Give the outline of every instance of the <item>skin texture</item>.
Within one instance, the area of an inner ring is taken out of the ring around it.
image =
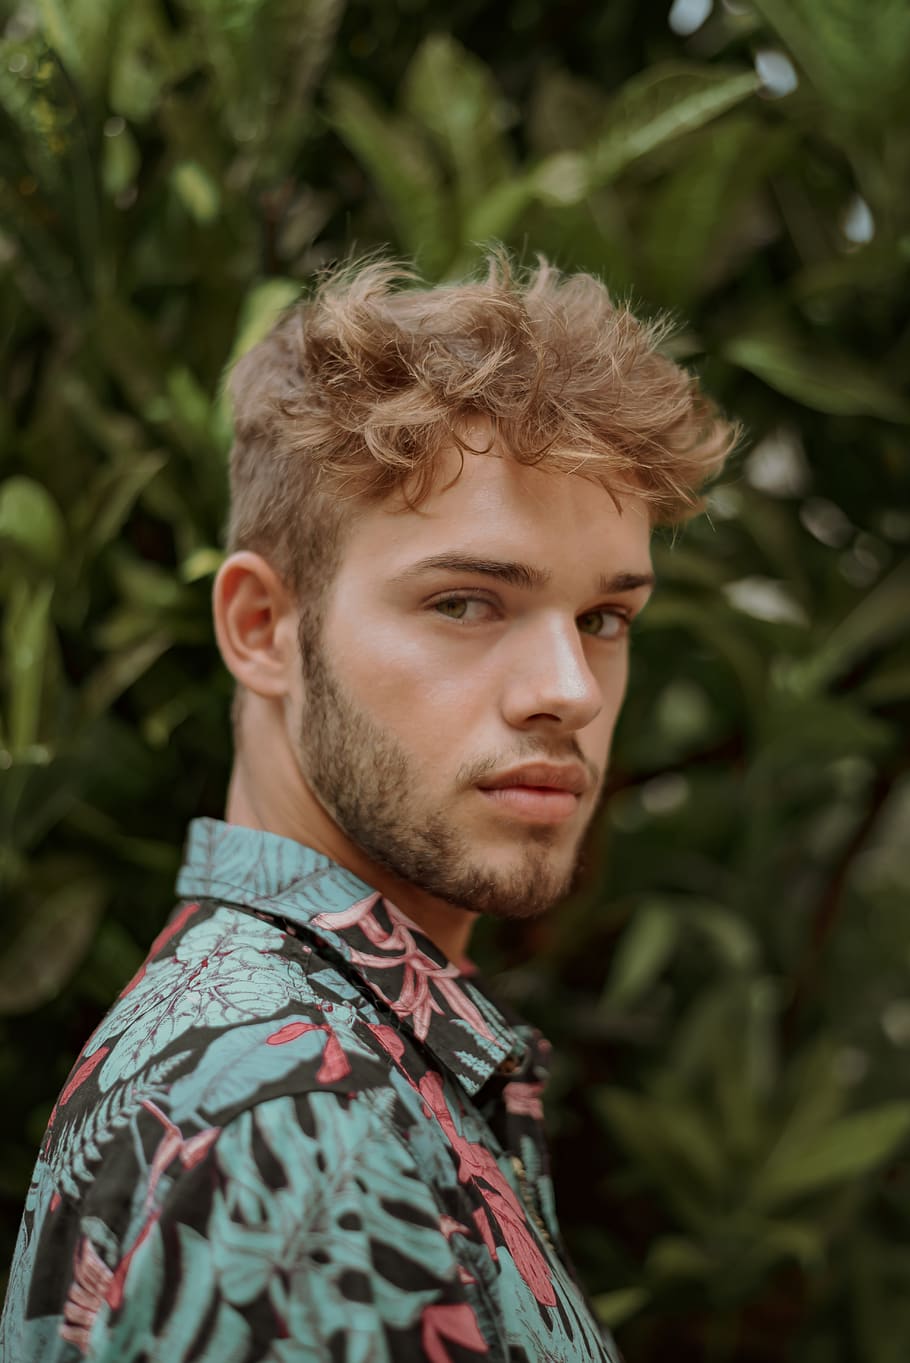
[[[230,556],[217,577],[214,598],[216,632],[226,665],[245,689],[227,820],[291,837],[326,854],[390,897],[454,961],[462,957],[477,913],[519,918],[540,913],[567,891],[601,788],[628,673],[628,621],[643,607],[650,591],[650,525],[645,502],[627,497],[618,507],[605,489],[576,475],[547,472],[492,454],[450,454],[429,499],[415,512],[398,497],[357,512],[317,620],[303,612],[264,558],[246,551]],[[483,789],[501,774],[536,761],[573,771],[579,791]]]

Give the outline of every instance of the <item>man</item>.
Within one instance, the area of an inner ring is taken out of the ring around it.
[[[193,824],[175,910],[141,969],[87,1044],[50,1118],[23,1221],[4,1322],[4,1359],[235,1363],[308,1360],[610,1360],[618,1356],[586,1306],[559,1234],[540,1123],[547,1043],[495,1001],[464,956],[477,914],[516,918],[541,914],[567,891],[598,796],[626,683],[629,627],[651,591],[650,527],[690,513],[700,484],[720,466],[733,435],[687,375],[654,350],[658,334],[613,305],[599,282],[541,268],[522,278],[495,259],[482,281],[428,289],[378,263],[331,276],[236,367],[230,548],[214,587],[218,647],[237,682],[235,761],[225,821]]]

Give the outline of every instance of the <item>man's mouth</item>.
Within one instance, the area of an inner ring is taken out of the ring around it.
[[[564,764],[531,763],[484,778],[477,787],[482,795],[496,808],[505,813],[528,822],[543,823],[556,823],[565,821],[576,813],[582,797],[590,787],[591,783],[585,768],[578,763]]]

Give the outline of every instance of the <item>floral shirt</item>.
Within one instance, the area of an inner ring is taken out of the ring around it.
[[[431,1363],[614,1362],[618,1356],[590,1313],[559,1236],[540,1121],[547,1042],[492,1001],[478,978],[460,971],[393,905],[331,861],[289,839],[202,819],[191,825],[177,908],[139,971],[86,1045],[52,1113],[28,1195],[0,1335],[2,1363],[132,1363],[379,1363],[428,1359]]]

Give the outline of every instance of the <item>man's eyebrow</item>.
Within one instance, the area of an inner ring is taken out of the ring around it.
[[[493,577],[509,585],[527,589],[539,588],[549,582],[550,574],[543,570],[517,561],[480,558],[454,553],[444,553],[422,559],[410,565],[400,576],[405,579],[418,576],[431,571],[444,571]]]
[[[433,571],[444,571],[492,577],[512,586],[529,590],[543,587],[550,581],[551,575],[548,571],[518,561],[481,558],[454,553],[446,553],[421,559],[408,566],[400,576],[405,580]],[[605,595],[621,594],[652,587],[656,581],[652,573],[641,574],[628,572],[622,572],[614,575],[602,575],[598,581],[597,591]]]
[[[602,575],[598,582],[598,591],[605,595],[621,594],[654,587],[656,580],[653,573],[640,573],[623,572],[610,576]]]

